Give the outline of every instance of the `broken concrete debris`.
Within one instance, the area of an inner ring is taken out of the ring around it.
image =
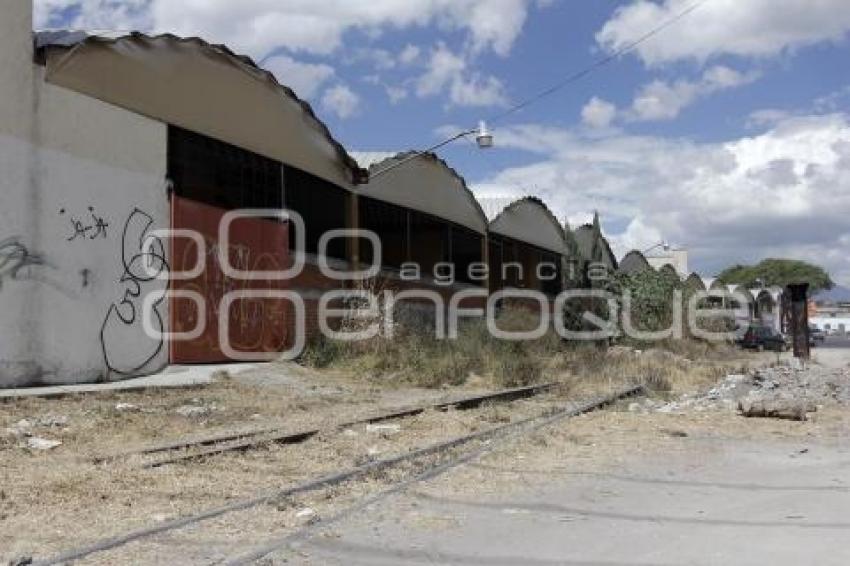
[[[61,441],[42,438],[36,437],[30,437],[27,441],[27,445],[30,449],[34,450],[45,451],[51,450],[57,447],[63,445]]]
[[[718,410],[737,411],[745,417],[770,417],[802,421],[826,402],[850,403],[850,372],[846,369],[834,369],[810,365],[806,367],[789,362],[740,374],[729,375],[705,393],[693,395],[685,394],[669,402],[660,401],[649,398],[641,402],[633,402],[628,407],[629,412],[649,412],[683,414],[687,411],[698,411]]]
[[[208,416],[212,413],[212,408],[204,406],[185,405],[180,407],[175,410],[177,414],[186,418],[195,419],[202,418]]]
[[[788,401],[784,402],[780,401],[768,402],[761,401],[753,402],[741,401],[739,404],[739,410],[742,416],[750,418],[774,418],[786,420],[800,421],[804,421],[808,420],[808,414],[817,411],[817,406],[799,402]]]

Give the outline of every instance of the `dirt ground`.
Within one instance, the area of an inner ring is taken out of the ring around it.
[[[620,388],[626,381],[609,375],[605,380],[576,382],[574,375],[554,376],[568,385],[556,393],[507,405],[489,406],[471,411],[443,413],[431,412],[398,422],[400,430],[369,431],[365,425],[322,434],[298,445],[270,445],[254,450],[149,470],[141,468],[138,455],[97,464],[95,458],[187,437],[278,426],[289,431],[319,428],[401,407],[448,400],[483,392],[484,382],[473,379],[465,387],[437,390],[393,386],[285,365],[219,379],[214,385],[195,389],[100,394],[56,399],[28,399],[0,404],[0,565],[21,557],[43,558],[99,539],[286,487],[321,475],[538,414],[571,401]],[[453,475],[445,490],[458,490],[474,496],[508,492],[516,482],[509,473],[491,474],[484,465],[508,468],[515,462],[554,466],[587,462],[593,470],[614,467],[623,454],[674,447],[681,434],[751,436],[782,434],[823,434],[825,429],[847,426],[843,411],[823,410],[814,421],[789,429],[787,423],[745,421],[720,410],[696,415],[633,413],[627,402],[617,409],[583,417],[532,438],[518,454],[508,449],[493,455],[479,467],[467,467]],[[248,548],[282,532],[296,531],[315,517],[329,517],[366,494],[376,492],[393,482],[392,474],[312,495],[278,501],[209,521],[200,529],[188,529],[126,546],[82,561],[89,564],[173,562],[178,548],[181,563],[207,563],[226,558],[240,548]],[[702,376],[657,397],[661,403],[718,371],[714,359],[709,373],[699,361],[675,362]],[[770,357],[725,360],[729,368],[771,363]],[[29,443],[33,439],[62,442],[60,446],[42,451]],[[640,352],[615,352],[614,356],[646,356]]]
[[[850,505],[850,480],[846,473],[850,456],[850,399],[839,393],[850,384],[850,349],[816,353],[817,362],[803,368],[765,367],[751,373],[751,387],[757,394],[783,396],[802,387],[818,409],[805,421],[745,418],[726,400],[751,394],[740,387],[723,391],[722,384],[700,394],[676,395],[646,411],[639,402],[625,401],[612,410],[578,417],[501,446],[472,463],[388,497],[354,516],[330,522],[288,540],[266,556],[264,564],[396,565],[441,564],[708,564],[847,564],[850,559],[848,509]]]

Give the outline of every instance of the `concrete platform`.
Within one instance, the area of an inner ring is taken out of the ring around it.
[[[261,367],[265,364],[242,364],[227,364],[183,366],[171,366],[162,372],[148,376],[123,381],[104,383],[9,389],[0,389],[0,399],[36,397],[53,397],[109,391],[122,391],[152,388],[180,388],[200,386],[211,383],[216,372],[226,371],[235,374]]]
[[[371,566],[448,564],[470,566],[523,564],[541,566],[587,565],[600,566],[747,565],[787,565],[812,564],[838,566],[850,565],[850,523],[847,512],[850,507],[850,443],[844,438],[830,442],[714,440],[694,443],[691,450],[669,455],[625,455],[619,473],[580,474],[529,469],[524,472],[524,488],[505,497],[447,496],[425,487],[368,509],[333,527],[330,536],[315,536],[273,556],[272,563]]]

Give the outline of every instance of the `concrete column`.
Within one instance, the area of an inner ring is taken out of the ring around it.
[[[494,290],[491,285],[492,277],[489,272],[492,268],[490,265],[489,256],[489,236],[486,234],[482,236],[482,263],[488,266],[488,271],[488,277],[485,285],[489,293],[493,294]]]
[[[349,197],[348,223],[348,229],[355,230],[359,229],[359,196],[352,192]],[[360,262],[360,238],[349,238],[349,259],[354,270],[358,269]]]
[[[809,285],[806,283],[802,284],[789,285],[787,289],[790,296],[791,304],[791,333],[793,338],[794,352],[794,357],[808,360],[810,357],[808,312],[808,291]]]
[[[28,384],[42,373],[37,361],[41,340],[37,316],[38,306],[34,290],[28,280],[38,275],[39,266],[47,261],[40,251],[38,213],[41,195],[36,173],[39,169],[37,153],[34,149],[36,100],[33,55],[32,19],[33,5],[31,0],[0,0],[0,172],[0,298],[0,387]]]

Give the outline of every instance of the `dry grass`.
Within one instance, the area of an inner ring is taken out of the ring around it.
[[[321,339],[310,346],[303,358],[304,363],[317,368],[344,369],[354,375],[364,376],[382,382],[393,381],[431,388],[462,385],[474,374],[482,378],[490,387],[514,387],[536,383],[542,379],[547,368],[546,361],[559,348],[560,340],[552,333],[537,341],[525,342],[504,341],[492,337],[483,321],[468,321],[459,328],[458,338],[451,340],[436,339],[432,323],[425,315],[408,314],[397,326],[392,337],[380,335],[370,340],[348,343]],[[536,326],[535,316],[525,311],[506,310],[499,319],[500,328],[507,331],[527,330]]]
[[[21,406],[6,404],[0,428],[14,423],[17,417],[37,418],[60,412],[70,417],[65,430],[37,429],[37,433],[63,440],[63,446],[48,452],[34,452],[13,444],[0,449],[0,565],[22,554],[41,556],[100,538],[216,506],[233,499],[250,497],[378,458],[382,458],[504,422],[538,414],[558,401],[552,398],[515,403],[507,415],[493,406],[465,412],[430,412],[401,422],[401,432],[386,434],[369,432],[364,425],[345,432],[329,431],[298,445],[274,445],[242,453],[227,454],[201,462],[149,470],[140,469],[137,457],[96,465],[89,457],[122,448],[130,438],[149,437],[155,428],[168,435],[205,428],[203,422],[186,420],[175,426],[168,412],[115,413],[108,408],[118,402],[133,402],[149,411],[153,406],[171,407],[201,394],[197,392],[166,391],[152,395],[87,397],[22,402]],[[287,525],[295,511],[285,505],[276,510],[264,507],[221,519],[199,532],[193,530],[174,534],[197,543],[197,537],[209,537],[209,543],[227,541],[230,533],[243,542],[257,542]],[[287,425],[294,429],[350,418],[353,407],[340,402],[334,404],[310,403],[300,399],[296,404],[304,403],[304,411],[294,408]],[[130,547],[97,558],[94,563],[149,563],[161,542],[173,554],[182,547],[206,550],[206,544],[180,544],[169,538]],[[381,410],[372,402],[368,411],[359,403],[360,415]],[[319,508],[320,501],[306,501],[301,504]],[[258,394],[270,395],[267,388],[258,388]],[[217,397],[226,394],[214,386]],[[185,562],[210,562],[204,558]]]
[[[725,346],[705,346],[701,344],[661,343],[659,347],[648,350],[639,350],[623,347],[614,347],[603,350],[593,346],[575,346],[567,348],[557,355],[558,365],[569,373],[574,383],[581,389],[588,385],[592,388],[601,383],[617,386],[628,383],[642,383],[658,395],[675,394],[707,388],[728,374],[744,371],[754,360]],[[676,353],[676,348],[680,351],[688,349],[702,353],[692,358]],[[674,351],[665,347],[672,345]]]
[[[42,453],[28,450],[17,440],[0,441],[0,564],[16,555],[54,551],[251,495],[363,462],[364,458],[383,457],[446,438],[519,419],[576,397],[601,393],[640,380],[663,393],[700,388],[746,363],[737,352],[692,343],[672,343],[637,354],[633,348],[567,344],[551,334],[535,342],[514,343],[495,340],[478,321],[465,324],[457,341],[439,341],[423,330],[429,321],[415,318],[397,326],[395,338],[381,337],[356,345],[325,343],[313,346],[304,359],[322,372],[273,365],[264,372],[286,374],[285,386],[253,385],[243,377],[223,377],[211,386],[190,390],[153,390],[99,394],[59,399],[32,399],[0,404],[0,434],[23,418],[48,421],[51,414],[68,417],[67,426],[55,428],[38,425],[32,433],[64,442],[58,449]],[[139,469],[132,460],[94,465],[91,457],[182,437],[275,425],[292,430],[319,427],[404,405],[436,401],[439,396],[456,396],[404,386],[412,384],[434,388],[456,384],[483,389],[557,380],[566,384],[559,395],[506,405],[493,405],[462,413],[429,413],[402,422],[402,433],[388,436],[367,433],[364,426],[352,432],[322,434],[301,445],[279,446],[214,458],[205,462],[148,470]],[[214,523],[211,540],[261,537],[293,522],[293,509],[283,504],[279,510],[256,509],[235,521],[231,516]],[[102,563],[139,563],[158,555],[156,548],[124,550],[104,557]],[[510,330],[528,329],[537,322],[527,312],[505,311],[499,327]],[[210,412],[198,420],[180,416],[175,409],[187,405],[210,407]],[[193,532],[186,532],[187,548],[204,548]],[[119,402],[137,406],[137,411],[117,411]],[[164,557],[174,550],[172,543],[163,546]],[[303,505],[320,506],[321,501],[304,501]]]
[[[634,347],[608,347],[604,344],[565,342],[552,331],[539,340],[520,342],[498,340],[490,335],[483,321],[469,321],[463,325],[456,340],[439,340],[434,337],[433,321],[410,318],[397,326],[393,337],[379,336],[371,340],[354,343],[343,343],[323,340],[313,344],[305,354],[304,362],[314,367],[342,370],[358,378],[366,377],[384,383],[404,383],[433,388],[467,384],[471,379],[489,387],[515,387],[547,381],[562,380],[579,387],[594,389],[602,383],[614,388],[629,383],[643,383],[658,393],[679,393],[709,386],[728,373],[739,371],[753,361],[727,344],[714,344],[692,340],[672,340]],[[538,317],[527,311],[507,308],[499,318],[499,328],[510,331],[527,330],[536,326]]]

